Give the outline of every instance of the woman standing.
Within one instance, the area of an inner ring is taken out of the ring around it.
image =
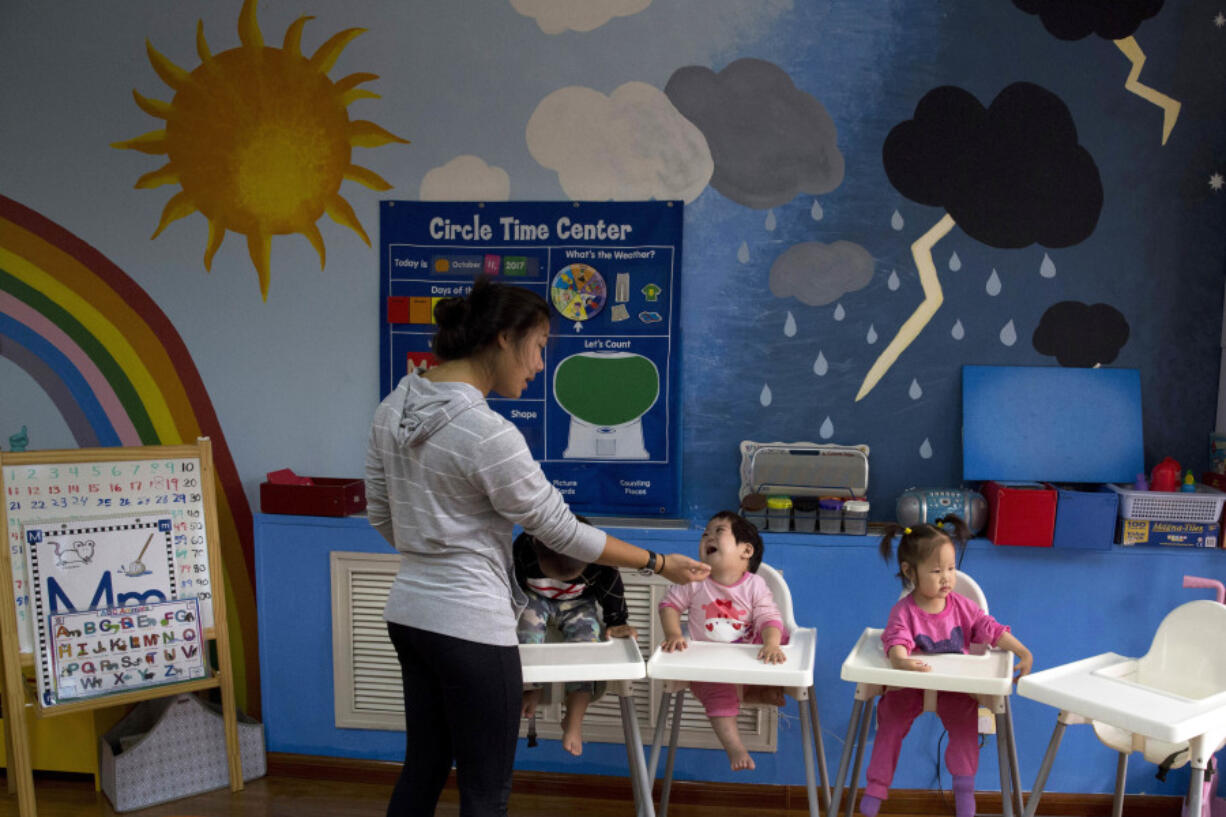
[[[679,584],[704,578],[710,567],[683,555],[650,553],[579,522],[534,460],[519,430],[485,403],[489,392],[517,399],[543,366],[543,353],[549,334],[549,312],[545,301],[529,290],[492,283],[482,276],[466,298],[446,298],[436,304],[434,315],[439,328],[432,347],[441,364],[421,374],[409,373],[375,411],[365,466],[369,522],[403,555],[400,568],[390,591],[384,616],[402,668],[406,723],[406,760],[388,807],[388,817],[431,816],[454,761],[463,816],[505,815],[520,720],[522,680],[515,624],[526,600],[513,575],[511,529],[517,524],[554,550],[587,562],[650,569]]]

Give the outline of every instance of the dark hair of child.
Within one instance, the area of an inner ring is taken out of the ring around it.
[[[879,545],[879,550],[883,559],[889,563],[892,553],[892,541],[896,535],[900,535],[897,551],[897,557],[900,570],[897,575],[905,588],[911,586],[912,582],[905,574],[904,565],[910,565],[914,574],[920,563],[924,561],[945,542],[953,543],[956,553],[961,552],[970,536],[969,528],[961,518],[951,514],[929,523],[909,527],[894,523],[888,524]]]
[[[434,307],[434,319],[439,328],[432,342],[432,351],[442,361],[460,360],[478,352],[495,342],[501,333],[508,332],[512,340],[518,341],[533,328],[550,320],[549,306],[539,295],[525,288],[492,282],[486,275],[477,277],[470,293],[465,297],[453,296],[439,300]]]
[[[560,581],[568,581],[577,577],[588,567],[588,563],[554,551],[543,544],[539,539],[524,531],[517,538],[515,544],[520,545],[526,542],[532,549],[536,556],[541,570],[547,577]],[[590,524],[589,520],[584,516],[576,514],[576,519],[585,524]]]
[[[751,544],[753,551],[749,561],[748,568],[750,572],[756,573],[762,561],[764,552],[764,543],[756,526],[737,513],[729,510],[723,510],[711,516],[711,521],[722,519],[730,522],[730,529],[735,541],[739,543],[745,542]]]

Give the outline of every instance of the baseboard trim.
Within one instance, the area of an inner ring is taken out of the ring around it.
[[[724,811],[751,813],[755,809],[781,809],[803,811],[808,808],[805,786],[744,783],[674,781],[670,794],[670,803],[719,807]],[[274,777],[346,780],[394,785],[401,767],[400,763],[394,762],[269,752],[267,756],[267,773]],[[614,776],[569,774],[532,771],[515,771],[513,787],[515,792],[587,799],[632,800],[632,790],[628,779]],[[1065,817],[1110,817],[1113,796],[1106,794],[1084,794],[1049,792],[1043,794],[1038,811],[1039,815],[1061,815]],[[949,815],[953,813],[952,793],[923,789],[893,789],[880,814]],[[1125,804],[1129,817],[1180,817],[1182,797],[1166,795],[1129,795]],[[977,792],[977,812],[1001,814],[1000,792]],[[658,799],[661,784],[657,780],[654,791]],[[454,775],[447,786],[454,787]]]

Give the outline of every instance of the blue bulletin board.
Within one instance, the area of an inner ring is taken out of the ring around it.
[[[577,513],[676,516],[680,508],[679,319],[683,202],[433,202],[383,201],[380,208],[380,390],[386,396],[412,367],[435,365],[430,349],[434,333],[433,306],[440,298],[466,295],[479,274],[538,292],[551,306],[552,323],[544,370],[518,400],[489,394],[488,404],[516,424],[547,475]]]

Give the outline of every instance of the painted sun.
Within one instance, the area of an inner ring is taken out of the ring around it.
[[[264,301],[269,289],[271,236],[302,233],[317,251],[323,269],[327,252],[316,222],[325,214],[358,234],[369,247],[370,240],[350,204],[338,192],[346,178],[380,192],[392,186],[376,173],[352,163],[351,148],[408,142],[372,122],[349,119],[347,108],[354,100],[379,96],[357,86],[378,78],[374,73],[355,73],[334,82],[326,75],[346,46],[366,29],[354,28],[337,32],[307,58],[300,51],[301,35],[309,16],[300,17],[287,28],[281,49],[266,46],[257,21],[256,0],[244,0],[238,21],[239,47],[213,55],[205,39],[202,20],[197,23],[196,48],[201,64],[186,72],[146,43],[148,57],[156,73],[174,93],[170,103],[148,98],[133,90],[136,105],[147,114],[165,121],[165,127],[111,146],[167,156],[167,164],[142,176],[134,186],[141,189],[176,183],[182,187],[165,205],[152,239],[173,222],[198,211],[206,217],[210,228],[203,262],[207,271],[228,230],[245,235]]]

